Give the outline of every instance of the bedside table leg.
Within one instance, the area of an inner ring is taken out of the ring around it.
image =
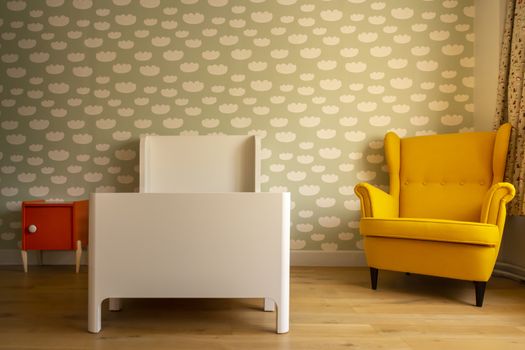
[[[23,250],[21,250],[21,255],[23,264],[24,272],[27,273],[28,271],[28,264],[27,251]]]
[[[82,243],[79,239],[77,242],[77,247],[75,256],[76,264],[76,272],[78,275],[80,268],[80,262],[82,254]]]

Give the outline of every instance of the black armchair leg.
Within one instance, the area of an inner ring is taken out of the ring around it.
[[[486,286],[486,282],[474,281],[475,288],[476,302],[476,306],[478,307],[482,307],[483,303],[485,290]]]
[[[378,269],[376,268],[370,267],[371,286],[371,287],[374,291],[375,290],[377,289],[378,273]]]

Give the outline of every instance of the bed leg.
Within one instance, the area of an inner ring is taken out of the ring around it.
[[[273,300],[274,299],[268,298],[264,298],[264,311],[269,312],[275,311],[275,304]]]
[[[109,298],[109,310],[112,311],[120,311],[122,306],[121,303],[121,299],[119,298]]]
[[[284,300],[284,299],[277,303],[277,332],[278,334],[287,333],[289,332],[289,301],[288,299]]]
[[[88,331],[92,333],[96,333],[100,332],[101,328],[101,306],[102,300],[99,300],[90,296],[88,304]]]

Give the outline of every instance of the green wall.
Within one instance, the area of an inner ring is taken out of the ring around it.
[[[71,200],[87,198],[90,192],[126,192],[138,190],[138,138],[144,134],[198,135],[215,134],[257,134],[263,138],[262,190],[267,191],[290,191],[294,202],[292,216],[292,249],[327,250],[361,250],[358,203],[352,187],[359,181],[368,181],[384,187],[387,183],[381,138],[389,129],[406,136],[473,130],[473,0],[419,1],[414,0],[376,1],[359,0],[337,1],[261,0],[104,1],[76,0],[20,1],[0,2],[0,248],[16,248],[20,240],[20,205],[22,200],[43,199]]]

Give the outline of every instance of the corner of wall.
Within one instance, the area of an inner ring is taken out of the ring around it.
[[[492,130],[493,120],[496,107],[496,98],[498,81],[500,48],[504,25],[505,11],[505,0],[475,0],[475,15],[474,24],[475,40],[474,47],[475,63],[474,74],[475,78],[474,99],[475,110],[474,117],[474,126],[476,131],[485,131]],[[499,30],[494,30],[495,25]]]

